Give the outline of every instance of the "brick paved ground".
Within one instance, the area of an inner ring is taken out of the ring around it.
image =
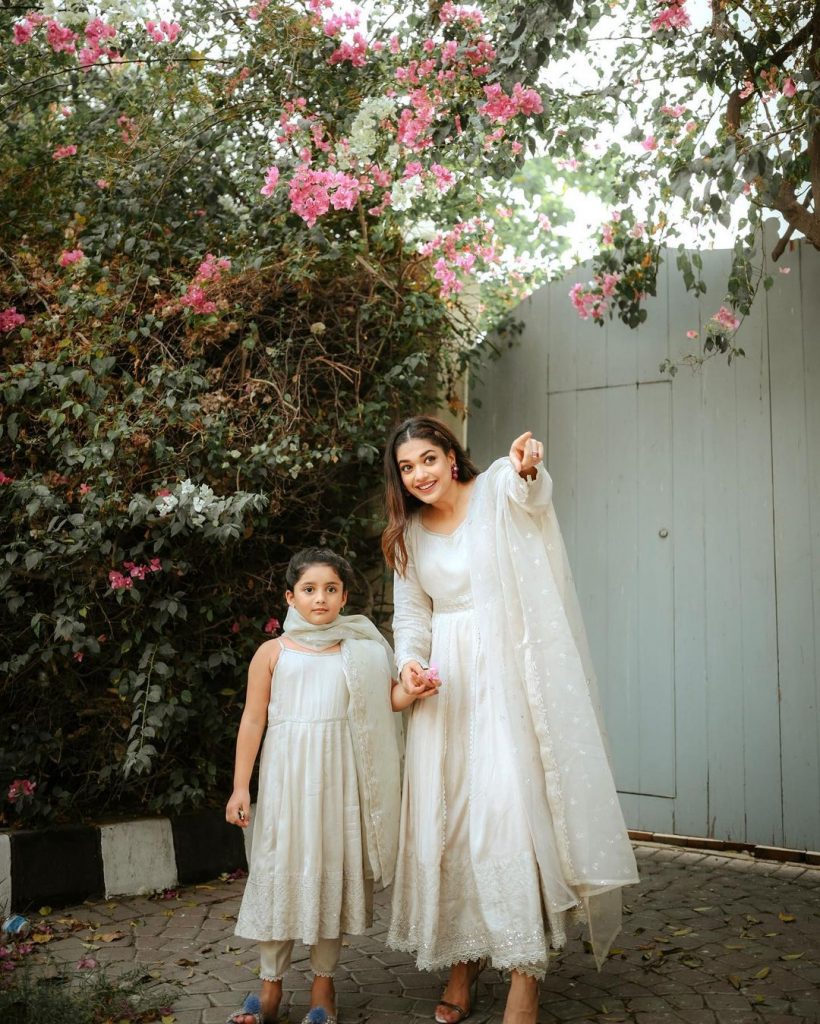
[[[578,940],[559,956],[542,987],[541,1024],[633,1022],[637,1024],[731,1024],[820,1022],[820,868],[751,860],[747,855],[710,855],[699,851],[637,844],[642,884],[627,890],[624,930],[603,972],[599,973]],[[235,938],[232,933],[243,881],[221,882],[181,889],[175,899],[124,898],[115,902],[91,902],[50,915],[57,934],[41,957],[73,964],[88,955],[116,970],[140,966],[160,977],[179,980],[185,988],[174,1007],[175,1024],[220,1024],[256,985],[256,954],[252,944]],[[383,893],[377,900],[376,923],[367,936],[352,938],[344,950],[336,980],[341,1024],[409,1024],[430,1019],[443,979],[416,971],[412,958],[384,947],[389,905]],[[497,972],[488,969],[482,976],[474,1019],[477,1024],[500,1021],[507,986]],[[297,947],[295,962],[285,981],[291,1023],[298,1024],[307,1006],[310,972],[304,950]],[[88,923],[86,928],[58,923],[73,919]]]

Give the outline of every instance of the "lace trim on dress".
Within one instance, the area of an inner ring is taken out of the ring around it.
[[[537,866],[531,853],[502,861],[448,865],[438,873],[408,857],[401,877],[397,878],[387,943],[395,949],[415,953],[420,970],[439,970],[454,963],[489,957],[496,968],[513,969],[539,977],[543,976],[549,957],[549,948],[560,949],[566,945],[566,911],[556,910],[548,913],[546,925],[542,916],[540,902],[532,896],[538,891]],[[447,903],[480,908],[473,916],[457,921],[439,911]]]
[[[362,933],[372,924],[372,915],[369,911],[365,880],[359,872],[342,875],[338,874],[309,877],[293,873],[278,873],[271,883],[255,881],[252,877],[248,878],[235,930],[238,936],[259,941],[299,939],[306,945],[313,945],[325,934]]]

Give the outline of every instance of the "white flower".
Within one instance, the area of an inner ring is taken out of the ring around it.
[[[409,209],[412,205],[413,201],[422,193],[424,187],[419,176],[414,176],[412,179],[396,181],[391,188],[392,208],[397,211],[401,211]]]
[[[156,509],[159,516],[164,517],[172,513],[178,504],[178,499],[172,495],[166,495],[157,499],[156,504]]]

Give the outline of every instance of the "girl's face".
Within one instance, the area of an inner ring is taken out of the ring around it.
[[[342,582],[335,569],[326,564],[314,564],[306,567],[303,571],[293,590],[286,590],[286,599],[289,605],[295,608],[305,620],[315,625],[323,625],[333,622],[348,599]]]
[[[455,462],[455,454],[446,452],[431,441],[423,439],[409,439],[396,448],[396,461],[400,477],[405,488],[409,493],[426,504],[432,505],[446,496],[457,483],[453,480],[452,469]]]

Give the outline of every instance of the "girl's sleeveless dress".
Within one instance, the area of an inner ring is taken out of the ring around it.
[[[344,932],[361,933],[371,924],[371,885],[367,877],[355,757],[348,721],[348,693],[340,652],[324,654],[294,650],[283,645],[271,682],[267,732],[262,751],[249,873],[236,927],[236,935],[260,941],[297,939],[310,946],[320,938],[335,938]]]

